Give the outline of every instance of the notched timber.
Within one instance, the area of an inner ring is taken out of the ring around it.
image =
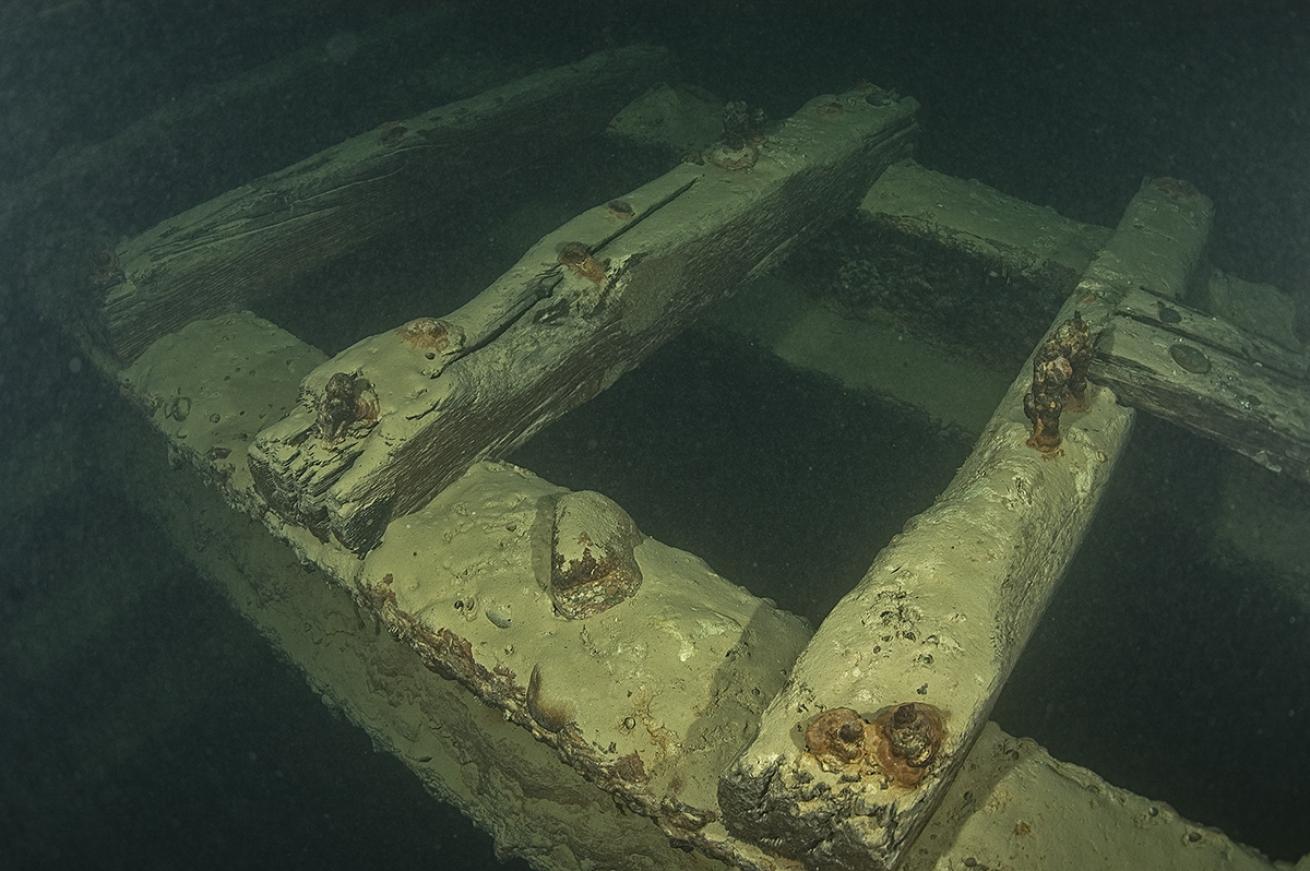
[[[107,254],[84,310],[93,332],[121,359],[131,359],[152,341],[190,321],[233,309],[285,287],[289,282],[450,201],[455,196],[534,157],[554,153],[603,130],[611,115],[664,73],[668,53],[659,48],[637,47],[596,54],[578,63],[540,72],[465,100],[376,128],[164,221]]]
[[[1310,483],[1310,382],[1305,355],[1296,355],[1220,320],[1172,303],[1154,302],[1142,293],[1125,302],[1099,340],[1090,372],[1092,379],[1111,387],[1122,402],[1169,420],[1232,449],[1271,470]]]
[[[864,91],[815,99],[768,136],[749,170],[687,163],[625,196],[588,210],[539,241],[518,263],[470,303],[440,320],[426,318],[449,343],[425,351],[406,338],[411,325],[358,342],[305,379],[301,408],[260,435],[250,452],[250,463],[265,499],[284,517],[335,537],[356,552],[372,548],[390,516],[418,509],[478,459],[503,455],[554,419],[600,392],[745,280],[769,268],[787,252],[857,205],[860,195],[888,164],[907,155],[916,132],[914,101],[866,101]],[[314,434],[315,406],[330,376],[343,372],[360,374],[375,387],[381,410],[376,424],[335,446]]]

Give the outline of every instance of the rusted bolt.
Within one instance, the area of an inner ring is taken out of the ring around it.
[[[805,731],[806,749],[820,764],[826,770],[833,771],[864,762],[867,756],[866,732],[868,724],[855,710],[843,707],[828,710],[814,718]]]
[[[921,780],[937,757],[945,734],[943,714],[935,706],[920,702],[907,702],[884,710],[873,721],[877,738],[877,758],[884,772],[896,785],[913,786]]]

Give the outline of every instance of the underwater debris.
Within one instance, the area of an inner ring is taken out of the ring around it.
[[[371,383],[361,375],[339,372],[331,376],[317,404],[316,426],[319,437],[328,442],[338,441],[352,427],[357,424],[369,426],[377,422],[379,411],[379,403]]]
[[[1074,316],[1060,324],[1042,344],[1034,355],[1032,387],[1024,397],[1024,412],[1034,427],[1026,444],[1044,453],[1058,451],[1062,439],[1059,427],[1061,414],[1070,398],[1080,406],[1084,401],[1088,368],[1092,355],[1092,341],[1087,323],[1076,310]]]

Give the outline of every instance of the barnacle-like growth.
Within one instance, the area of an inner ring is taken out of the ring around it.
[[[338,441],[355,426],[366,428],[376,423],[379,415],[379,405],[377,396],[368,380],[357,374],[338,372],[330,377],[322,395],[318,398],[316,425],[319,437],[328,442]]]
[[[882,771],[897,785],[909,787],[919,783],[937,757],[945,734],[943,714],[934,706],[919,702],[911,702],[894,706],[880,713],[873,721],[876,738],[876,754]]]
[[[1056,452],[1061,445],[1060,416],[1070,399],[1079,407],[1084,402],[1088,369],[1092,356],[1092,344],[1089,327],[1078,311],[1072,318],[1061,323],[1041,345],[1034,356],[1032,386],[1024,398],[1024,412],[1034,427],[1026,444],[1044,453]]]
[[[757,107],[752,108],[744,101],[731,101],[725,104],[722,117],[722,143],[730,149],[740,149],[757,142],[762,136],[761,131],[765,118],[763,110]]]
[[[88,277],[92,286],[97,289],[105,288],[118,283],[124,280],[125,274],[117,253],[112,247],[104,247],[95,250],[90,257]]]
[[[706,152],[705,157],[708,162],[725,169],[735,170],[751,168],[757,162],[764,137],[762,129],[765,117],[762,109],[749,107],[745,101],[732,101],[725,104],[723,112],[721,141]]]
[[[405,343],[422,352],[433,355],[457,352],[463,348],[465,337],[463,330],[456,324],[440,319],[428,317],[422,317],[410,321],[396,329],[396,333]]]
[[[551,553],[548,577],[543,579],[557,613],[568,619],[584,619],[607,610],[633,596],[642,585],[643,576],[633,550],[642,542],[642,535],[629,515],[618,505],[601,494],[588,491],[566,493],[554,502],[551,524]]]
[[[596,259],[588,246],[580,242],[567,242],[560,248],[558,256],[559,263],[574,273],[599,285],[604,283],[606,276],[605,265]]]
[[[843,707],[830,709],[814,718],[804,732],[807,753],[811,754],[824,770],[836,773],[849,768],[859,768],[866,764],[869,747],[866,741],[866,730],[868,723],[853,709]]]

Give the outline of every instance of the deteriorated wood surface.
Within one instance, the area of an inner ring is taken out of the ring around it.
[[[1225,445],[1273,471],[1310,483],[1310,359],[1240,330],[1223,321],[1140,292],[1124,302],[1097,345],[1091,377],[1113,388],[1121,401],[1174,422]]]
[[[419,508],[481,457],[502,455],[555,418],[601,391],[719,300],[855,205],[874,177],[909,149],[915,130],[913,100],[868,99],[864,90],[816,99],[766,137],[753,168],[742,170],[687,163],[622,198],[589,210],[545,237],[502,277],[468,305],[421,328],[434,337],[429,346],[414,340],[415,325],[365,339],[306,378],[301,408],[260,435],[249,456],[261,492],[281,515],[362,551],[375,545],[390,516]],[[315,434],[315,404],[329,378],[337,372],[360,372],[374,385],[381,403],[381,417],[369,432],[329,445]]]
[[[1031,360],[1018,374],[969,457],[941,497],[881,551],[856,588],[836,605],[796,664],[788,684],[767,709],[757,739],[720,782],[719,798],[729,830],[744,838],[772,843],[777,851],[827,869],[897,868],[953,781],[1033,629],[1086,532],[1131,431],[1135,412],[1118,404],[1109,388],[1091,385],[1084,410],[1065,410],[1062,450],[1046,455],[1026,445],[1031,428],[1021,407],[1032,378]],[[1193,191],[1182,197],[1172,183],[1146,182],[1051,327],[1080,312],[1094,332],[1104,328],[1120,298],[1144,283],[1179,293],[1195,275],[1209,225],[1209,202]],[[870,721],[908,703],[932,705],[944,715],[945,735],[938,754],[912,786],[895,782],[884,758],[867,749],[858,764],[837,770],[808,751],[798,737],[820,712],[849,707]]]
[[[168,219],[103,256],[91,289],[88,316],[93,328],[120,358],[131,358],[155,339],[192,319],[239,307],[419,216],[441,208],[454,197],[533,158],[563,150],[582,139],[600,133],[615,112],[665,72],[667,55],[661,48],[638,47],[596,54],[578,63],[540,72],[471,98],[366,132]]]

